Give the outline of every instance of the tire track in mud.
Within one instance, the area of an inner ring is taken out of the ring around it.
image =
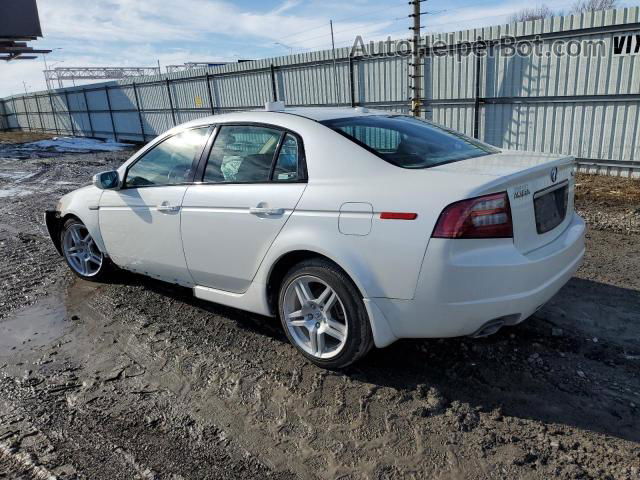
[[[447,399],[439,388],[418,382],[410,388],[396,386],[387,378],[389,385],[368,383],[363,368],[381,368],[375,364],[356,368],[345,375],[322,371],[303,361],[284,340],[275,323],[265,318],[261,325],[249,315],[203,304],[158,283],[150,289],[136,283],[142,280],[135,277],[132,285],[106,287],[95,300],[104,308],[117,303],[128,326],[147,325],[143,334],[120,333],[127,339],[117,340],[141,365],[155,365],[144,375],[151,390],[167,390],[201,423],[213,418],[275,470],[292,470],[304,477],[316,475],[322,478],[374,478],[387,471],[399,474],[436,474],[441,471],[480,472],[498,473],[492,454],[506,443],[527,464],[534,450],[536,459],[550,460],[555,443],[540,421],[504,417],[498,410],[472,406],[465,402]],[[559,431],[586,440],[596,450],[606,444],[620,442],[629,448],[628,442],[559,425]],[[404,345],[403,362],[425,361],[421,345]],[[192,328],[199,317],[215,314],[213,331]],[[522,428],[540,432],[526,440],[511,441]],[[202,364],[200,369],[184,369],[185,362]],[[504,436],[491,436],[488,432],[506,430],[510,433]],[[519,459],[502,468],[515,472]],[[444,341],[454,348],[464,347],[465,343]],[[393,370],[382,367],[381,373],[393,375]],[[393,358],[396,367],[401,368],[396,353]],[[247,330],[248,325],[256,326],[256,331]],[[540,435],[547,446],[540,447]],[[487,434],[492,440],[487,442],[483,439]],[[345,399],[335,403],[336,396]],[[384,351],[376,355],[380,361]],[[247,324],[238,330],[238,323]],[[411,373],[418,376],[414,366]]]
[[[68,275],[67,270],[50,242],[43,219],[45,209],[54,207],[60,197],[66,193],[89,183],[93,174],[98,170],[114,167],[130,156],[130,151],[105,154],[61,155],[55,158],[18,160],[5,158],[0,159],[0,251],[0,287],[2,294],[0,298],[0,319],[6,317],[11,311],[32,303],[46,294],[56,281]]]
[[[364,478],[449,475],[517,475],[524,468],[534,468],[542,479],[546,474],[575,472],[596,478],[599,451],[615,444],[619,463],[635,469],[638,444],[566,425],[553,425],[551,431],[543,422],[504,415],[500,407],[478,406],[455,398],[460,380],[482,390],[495,383],[464,369],[479,360],[498,362],[506,346],[522,346],[508,335],[479,349],[470,341],[405,342],[401,349],[389,349],[374,353],[373,359],[344,373],[323,372],[300,358],[285,341],[277,322],[193,300],[186,291],[125,274],[119,284],[96,286],[77,281],[66,296],[78,320],[56,354],[72,367],[82,388],[65,393],[67,406],[95,427],[88,438],[72,424],[64,427],[71,435],[63,444],[81,466],[92,465],[88,456],[69,445],[103,443],[95,438],[109,438],[112,446],[121,444],[135,432],[138,443],[121,449],[145,467],[135,471],[177,472],[181,469],[140,450],[140,437],[164,436],[188,425],[192,432],[215,428],[219,438],[227,439],[271,471],[292,471],[302,478]],[[190,440],[203,449],[221,448],[209,438],[190,433]],[[442,371],[435,375],[415,365],[431,363]],[[164,426],[160,433],[153,428],[141,435],[138,423],[151,428],[157,423]],[[524,369],[523,373],[545,378],[544,371]],[[557,459],[558,448],[566,442],[567,453]],[[529,343],[537,334],[534,329],[522,338]],[[574,396],[583,390],[572,385],[568,391]],[[487,349],[499,349],[498,355],[486,357]],[[512,367],[501,375],[519,375]],[[572,356],[572,342],[562,348]],[[125,470],[129,464],[121,460],[115,463]],[[165,437],[158,448],[170,448]],[[127,419],[143,416],[132,426]],[[447,391],[445,377],[455,384]],[[586,451],[572,451],[575,443]]]

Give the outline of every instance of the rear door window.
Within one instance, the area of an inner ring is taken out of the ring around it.
[[[416,118],[403,115],[373,115],[329,120],[322,123],[355,142],[388,162],[403,168],[420,169],[499,152],[495,148],[456,132]]]
[[[302,167],[299,155],[300,150],[297,138],[289,133],[287,133],[280,149],[276,163],[273,176],[273,180],[279,182],[295,182],[300,180],[303,176],[301,170]]]
[[[208,183],[246,183],[265,182],[269,181],[272,166],[275,153],[282,135],[282,131],[272,128],[257,126],[227,125],[229,126],[221,126],[209,155],[204,175],[204,181]]]

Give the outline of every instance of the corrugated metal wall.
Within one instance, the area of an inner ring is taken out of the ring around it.
[[[7,121],[7,117],[6,119],[7,114],[5,110],[4,102],[0,102],[0,131],[6,130],[8,128]]]
[[[530,22],[497,26],[428,36],[425,40],[427,50],[424,59],[425,117],[503,148],[571,154],[586,162],[613,168],[626,167],[640,170],[640,54],[615,55],[613,41],[615,36],[640,34],[640,8],[634,7]],[[0,99],[0,113],[6,129],[24,129],[125,140],[147,140],[176,124],[207,115],[258,107],[276,98],[290,105],[360,105],[407,113],[409,106],[409,57],[392,55],[377,44],[374,56],[350,55],[350,48],[337,49],[335,63],[331,51],[321,51],[192,71],[70,88]],[[511,56],[504,36],[513,36],[520,43],[538,39],[537,55]],[[556,41],[573,42],[585,49],[593,44],[596,55],[555,55],[551,47]],[[485,46],[487,55],[469,55],[469,47]],[[433,49],[440,41],[445,55],[436,55]]]

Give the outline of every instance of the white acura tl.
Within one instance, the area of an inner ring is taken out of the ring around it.
[[[227,114],[200,119],[173,128],[144,147],[117,170],[96,175],[93,184],[66,195],[44,217],[53,242],[75,274],[87,280],[100,280],[118,267],[193,289],[195,297],[269,316],[279,316],[288,339],[312,362],[326,368],[341,368],[364,356],[373,346],[384,347],[401,338],[484,336],[523,321],[549,300],[571,277],[583,259],[585,223],[574,211],[574,159],[570,157],[500,150],[437,125],[407,116],[358,108],[286,108],[267,104],[266,110]]]

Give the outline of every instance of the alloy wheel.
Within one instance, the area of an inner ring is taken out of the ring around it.
[[[293,280],[287,288],[284,295],[283,312],[286,325],[291,336],[298,347],[312,356],[322,359],[329,359],[334,357],[342,351],[346,343],[348,332],[347,314],[344,306],[336,291],[320,278],[309,275],[304,275]]]
[[[102,266],[103,259],[103,255],[98,249],[94,241],[85,226],[81,224],[76,223],[69,226],[66,230],[63,237],[63,252],[69,264],[75,272],[83,276],[88,277],[98,274]]]

